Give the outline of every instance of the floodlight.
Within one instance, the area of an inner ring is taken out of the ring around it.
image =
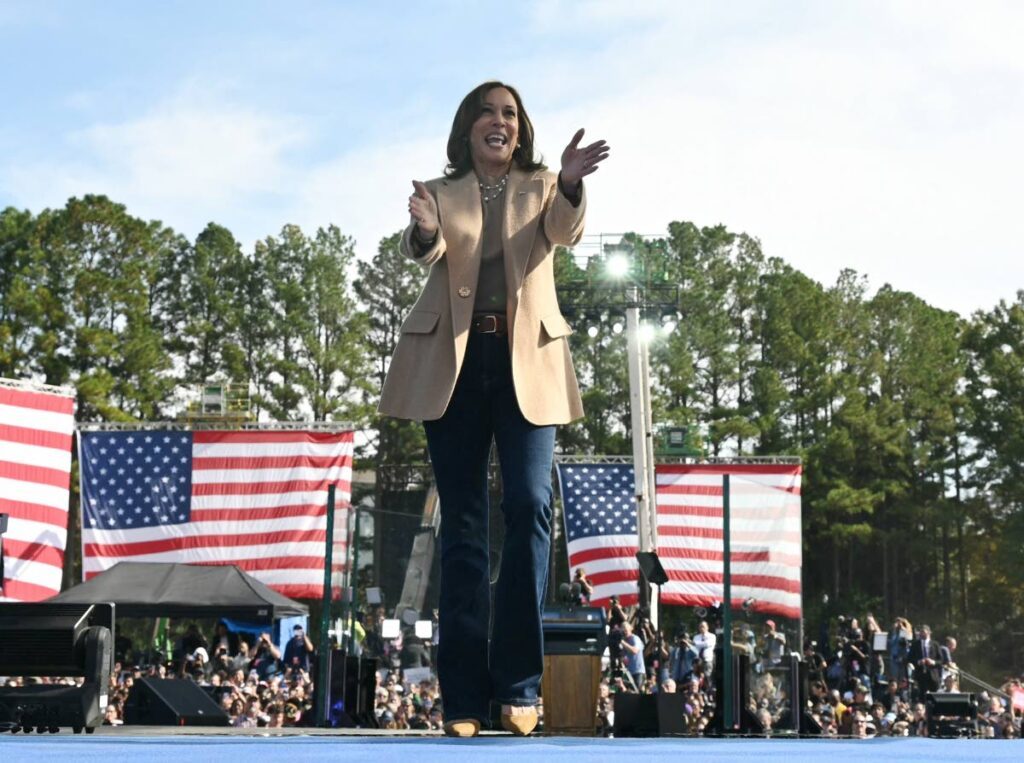
[[[614,253],[608,257],[605,264],[605,268],[608,275],[613,278],[621,278],[625,276],[629,273],[631,264],[628,256],[621,253]]]
[[[414,627],[415,636],[425,640],[431,640],[433,636],[433,623],[429,620],[417,620]]]
[[[640,324],[638,331],[638,337],[643,342],[649,342],[653,340],[656,332],[654,326],[647,322],[644,322]]]
[[[621,334],[624,328],[624,323],[622,318],[616,318],[612,325],[612,329],[613,333],[617,334]]]
[[[598,336],[599,330],[598,326],[591,324],[587,329],[587,333],[590,338],[594,338]]]
[[[393,639],[399,637],[401,630],[401,621],[397,619],[384,619],[382,622],[381,633],[381,637],[385,639]]]

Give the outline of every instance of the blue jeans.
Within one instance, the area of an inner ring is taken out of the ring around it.
[[[552,513],[551,471],[556,428],[531,424],[524,418],[516,402],[507,337],[471,332],[463,365],[451,400],[442,419],[423,422],[439,494],[441,515],[441,583],[439,621],[438,671],[445,718],[450,720],[475,718],[486,724],[491,700],[505,705],[536,705],[543,666],[542,612],[547,583]],[[491,613],[489,569],[487,468],[492,439],[496,442],[502,475],[505,536],[499,575],[494,597],[492,636],[488,638]]]

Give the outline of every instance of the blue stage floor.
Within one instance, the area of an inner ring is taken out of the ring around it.
[[[780,763],[896,760],[900,763],[1024,761],[1024,741],[982,740],[882,739],[871,740],[693,739],[647,739],[511,738],[502,734],[458,741],[436,736],[270,736],[156,734],[138,737],[133,731],[111,731],[91,736],[75,736],[68,733],[50,736],[4,734],[0,739],[0,761],[15,763],[62,760],[72,763],[108,763],[127,759],[144,763],[202,763],[209,760],[219,763],[250,763],[263,760],[280,761],[285,760],[380,763],[384,761],[408,761],[412,763],[445,763],[471,761],[535,761],[607,759],[645,763],[688,759],[702,763],[748,759],[757,763]]]

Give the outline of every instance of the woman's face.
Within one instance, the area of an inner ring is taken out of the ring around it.
[[[497,87],[489,91],[484,97],[481,113],[471,127],[469,138],[471,155],[475,166],[489,174],[497,174],[504,171],[512,161],[512,155],[518,142],[519,122],[516,102],[510,91],[502,87]]]

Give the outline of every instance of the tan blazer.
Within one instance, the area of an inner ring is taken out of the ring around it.
[[[511,170],[504,196],[505,209],[503,236],[507,299],[508,337],[516,397],[526,420],[538,425],[565,424],[583,415],[582,403],[566,337],[573,332],[559,311],[553,272],[553,250],[556,245],[573,246],[582,236],[586,198],[583,190],[580,204],[575,208],[557,188],[557,174],[550,171],[526,172]],[[384,415],[417,420],[440,419],[448,405],[464,358],[472,316],[481,257],[482,213],[478,180],[473,172],[457,179],[440,178],[425,183],[438,204],[440,231],[435,244],[416,260],[430,269],[424,289],[404,323],[381,394],[379,410]],[[400,252],[412,258],[412,223],[404,232]]]

